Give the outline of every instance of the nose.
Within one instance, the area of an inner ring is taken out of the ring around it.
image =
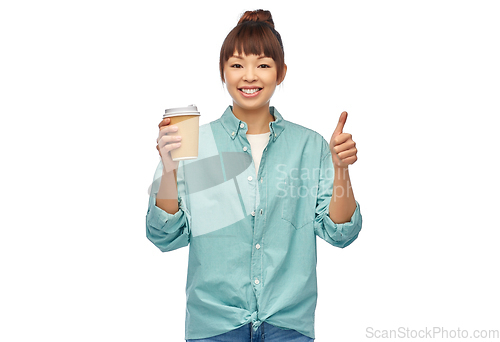
[[[255,72],[252,68],[247,68],[243,76],[243,80],[245,81],[252,82],[257,80],[257,76]]]

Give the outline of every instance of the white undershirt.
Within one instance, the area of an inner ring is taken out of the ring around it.
[[[267,145],[269,140],[270,132],[268,132],[261,134],[245,134],[251,146],[251,152],[255,166],[256,170],[256,176],[257,176],[263,151]]]

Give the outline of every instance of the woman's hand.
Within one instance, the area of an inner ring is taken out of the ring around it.
[[[158,150],[161,157],[164,169],[164,172],[170,172],[173,170],[177,169],[179,162],[177,161],[173,161],[171,155],[170,151],[179,148],[181,144],[181,137],[173,135],[173,133],[177,132],[178,128],[177,126],[170,126],[170,118],[165,118],[160,122],[159,127],[159,135],[157,139],[157,144],[156,149]]]
[[[357,161],[357,154],[356,143],[352,139],[352,135],[348,133],[343,133],[343,129],[347,118],[347,112],[343,111],[341,115],[337,126],[332,135],[330,142],[330,148],[334,165],[335,167],[346,168]]]

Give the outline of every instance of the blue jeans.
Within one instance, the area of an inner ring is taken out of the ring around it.
[[[223,334],[204,339],[194,339],[186,340],[186,342],[313,342],[314,340],[294,330],[287,330],[279,328],[265,322],[263,322],[258,328],[256,332],[253,331],[251,322],[241,327]]]

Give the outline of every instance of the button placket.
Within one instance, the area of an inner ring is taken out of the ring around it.
[[[252,255],[252,280],[255,291],[259,291],[263,285],[262,280],[263,273],[262,266],[262,262],[263,254],[262,256],[263,247],[261,243],[263,240],[263,234],[262,229],[265,225],[265,216],[263,216],[263,209],[260,209],[264,203],[260,200],[260,204],[255,201],[253,211],[251,212],[252,224],[254,225],[253,240],[254,249]],[[264,189],[263,178],[266,176],[264,166],[267,153],[264,153],[261,159],[261,164],[259,170],[257,170],[257,177],[252,171],[251,175],[247,175],[247,180],[249,185],[251,184],[252,189],[260,193],[260,194],[265,193]],[[251,146],[244,146],[243,150],[250,152]],[[250,183],[255,180],[255,185]],[[261,196],[257,195],[256,199]],[[267,150],[266,146],[265,150]]]

